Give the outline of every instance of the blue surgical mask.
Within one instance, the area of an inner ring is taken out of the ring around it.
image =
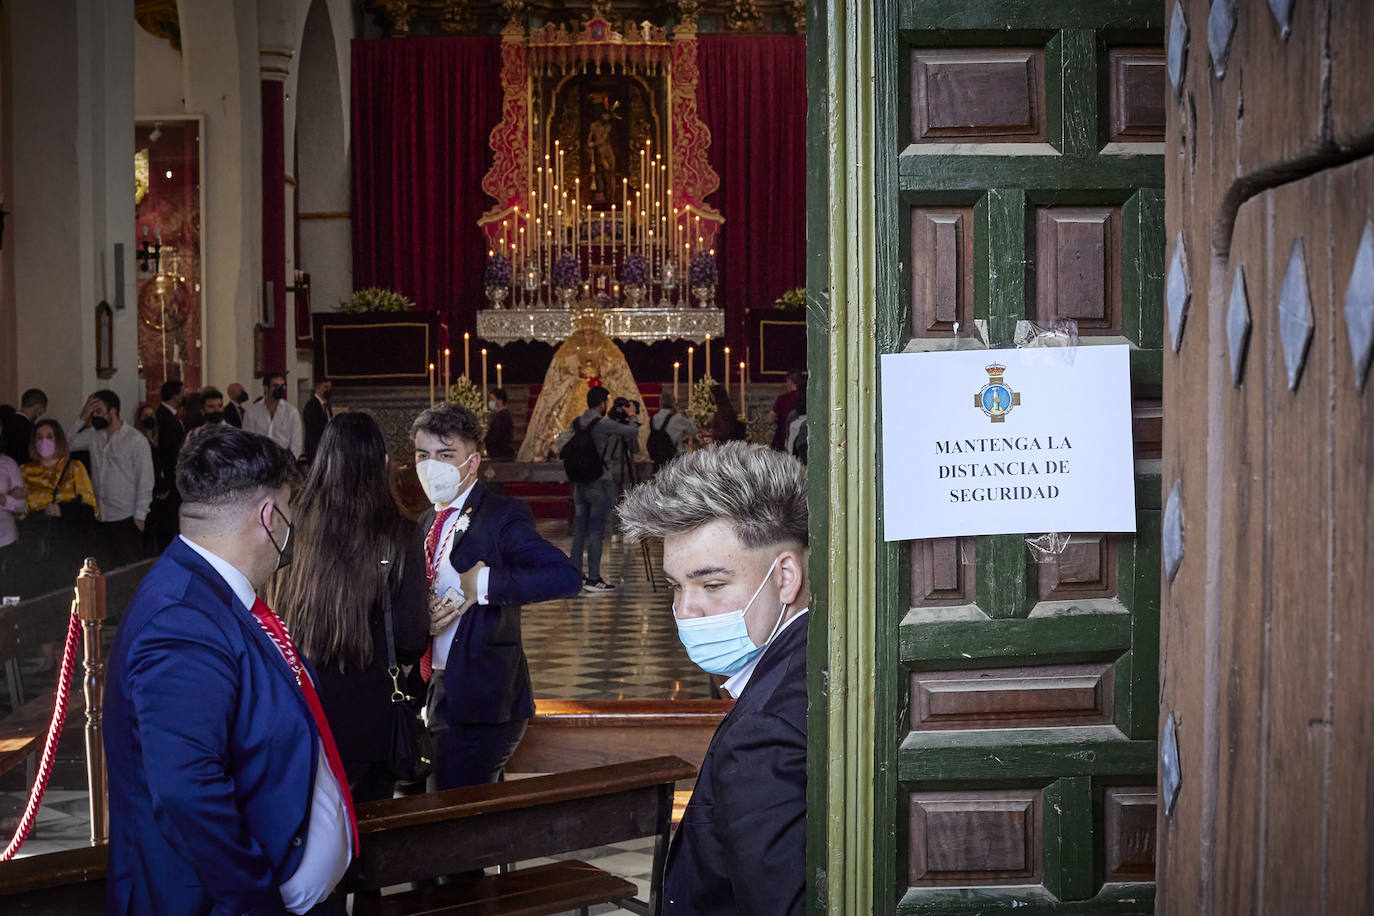
[[[720,614],[685,619],[677,617],[675,605],[673,610],[680,638],[692,662],[711,674],[732,676],[742,670],[765,649],[777,632],[786,613],[787,605],[783,604],[772,632],[763,645],[755,645],[749,634],[745,618],[781,557],[774,560],[763,580],[743,609]]]

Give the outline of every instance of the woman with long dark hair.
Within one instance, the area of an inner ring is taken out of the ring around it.
[[[715,411],[710,423],[703,432],[713,443],[737,440],[742,440],[746,438],[744,427],[737,417],[736,411],[730,399],[728,391],[724,385],[716,384],[711,387],[710,392]]]
[[[392,682],[388,672],[385,613],[389,601],[398,664],[416,663],[427,645],[429,621],[425,561],[414,523],[400,513],[389,486],[390,463],[381,429],[372,417],[358,411],[337,415],[324,430],[305,488],[296,499],[292,534],[293,560],[273,581],[271,604],[287,623],[296,647],[314,664],[319,677],[318,692],[347,773],[355,802],[391,797],[395,780],[386,764],[390,747]]]

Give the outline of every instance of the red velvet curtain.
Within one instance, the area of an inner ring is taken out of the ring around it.
[[[710,162],[720,177],[720,189],[708,199],[726,218],[717,242],[719,273],[718,299],[726,309],[727,337],[738,353],[745,344],[745,308],[769,307],[784,291],[805,284],[806,68],[804,36],[700,36],[698,58],[700,77],[697,96],[699,116],[711,132]]]
[[[479,186],[492,161],[488,135],[501,118],[502,102],[500,38],[495,37],[356,40],[352,44],[353,264],[355,289],[373,286],[395,289],[414,299],[421,309],[440,311],[454,335],[475,328],[475,310],[482,305],[482,272],[487,251],[476,223],[491,203]]]

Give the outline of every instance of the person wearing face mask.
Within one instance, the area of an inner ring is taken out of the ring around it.
[[[507,408],[507,391],[503,388],[495,388],[490,393],[487,406],[489,413],[488,426],[485,438],[486,452],[489,460],[509,461],[515,459],[514,438],[514,421],[511,413]]]
[[[226,423],[224,395],[216,388],[207,386],[200,392],[203,399],[203,425],[215,425]]]
[[[155,473],[152,450],[147,439],[121,420],[120,399],[114,391],[103,389],[92,394],[83,407],[77,432],[70,439],[72,450],[87,449],[90,455],[92,476],[99,512],[97,529],[100,534],[97,553],[101,568],[107,572],[134,563],[144,556],[143,535],[153,496]]]
[[[263,378],[263,397],[244,411],[243,430],[266,436],[289,451],[298,458],[302,455],[304,447],[303,425],[300,411],[286,399],[287,391],[285,375],[280,372],[267,372]]]
[[[805,475],[801,463],[766,446],[731,442],[681,455],[628,494],[618,511],[627,538],[663,538],[663,569],[673,595],[673,611],[681,640],[691,660],[707,672],[728,677],[723,690],[737,700],[711,740],[690,800],[668,852],[662,896],[664,914],[802,914],[805,909],[805,857],[807,708],[806,665],[809,549]]]
[[[97,505],[90,478],[83,463],[72,457],[61,425],[53,419],[41,419],[34,427],[29,453],[32,458],[20,468],[27,495],[27,513],[20,525],[21,563],[17,569],[17,593],[24,595],[38,594],[69,585],[87,552]],[[44,647],[43,670],[50,670],[56,660],[51,645]]]
[[[578,592],[581,578],[566,555],[536,532],[531,512],[523,502],[488,492],[478,480],[480,426],[471,411],[446,402],[422,412],[411,426],[417,476],[433,508],[419,518],[429,585],[431,649],[420,662],[421,675],[428,681],[426,721],[434,737],[436,757],[432,785],[439,789],[496,782],[522,736],[534,709],[531,683],[521,635],[521,605],[569,596]]]
[[[320,679],[279,618],[257,595],[273,572],[289,562],[293,543],[291,495],[298,478],[295,457],[267,438],[226,426],[205,426],[189,435],[177,465],[181,533],[146,574],[118,629],[109,662],[103,723],[109,779],[109,837],[106,891],[109,912],[176,914],[345,912],[336,887],[359,848],[348,779],[315,686]]]
[[[333,412],[330,403],[332,399],[332,383],[327,379],[321,379],[315,383],[312,395],[303,407],[301,412],[304,434],[303,459],[308,463],[313,461],[326,426],[333,419]]]

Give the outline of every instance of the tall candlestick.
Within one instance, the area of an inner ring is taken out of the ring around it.
[[[740,407],[741,417],[747,420],[746,393],[746,363],[742,361],[739,363],[740,379]]]
[[[694,384],[693,377],[694,348],[689,346],[687,351],[688,359],[687,378],[686,378],[689,396]]]
[[[502,374],[503,368],[501,363],[497,363],[496,368],[497,388],[503,388],[503,376]]]
[[[450,363],[450,353],[449,348],[445,348],[443,354],[444,358],[443,363],[443,373],[442,378],[444,390],[446,395],[451,384]]]
[[[673,397],[676,404],[679,394],[679,378],[680,362],[676,361],[673,364],[674,371],[673,382]]]
[[[428,363],[429,394],[429,402],[431,408],[435,403],[435,363]]]
[[[730,383],[729,374],[731,368],[730,359],[730,349],[727,345],[724,349],[724,378],[723,383],[728,391]]]
[[[482,402],[485,406],[487,398],[488,373],[487,366],[487,348],[482,348],[480,352],[482,363]]]
[[[709,333],[705,335],[705,342],[704,346],[705,352],[705,377],[711,378],[711,336]]]
[[[464,377],[470,380],[470,369],[469,352],[470,336],[469,332],[464,332]]]

